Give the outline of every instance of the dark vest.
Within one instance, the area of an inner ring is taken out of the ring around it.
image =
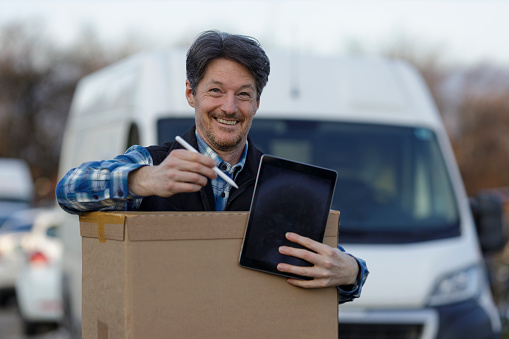
[[[179,193],[167,198],[155,196],[151,196],[143,198],[140,208],[141,211],[215,211],[215,202],[210,178],[207,185],[198,192],[190,193]],[[230,211],[248,211],[250,207],[258,168],[262,154],[256,147],[248,136],[249,147],[245,164],[242,171],[237,175],[236,182],[240,189],[232,188],[225,210]],[[181,145],[174,141],[166,143],[161,146],[151,146],[147,148],[152,157],[154,165],[159,165],[169,154],[173,149],[184,149]],[[194,126],[181,137],[184,139],[196,149],[198,148],[195,132]]]

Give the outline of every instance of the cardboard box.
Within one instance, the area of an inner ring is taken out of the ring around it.
[[[248,216],[248,212],[127,212],[111,213],[95,212],[80,217],[83,258],[83,307],[82,320],[83,338],[312,338],[337,338],[338,318],[337,292],[335,288],[317,289],[302,289],[288,284],[285,278],[239,267],[238,263],[242,241]],[[337,246],[337,234],[339,222],[339,212],[331,210],[324,242],[331,246]]]

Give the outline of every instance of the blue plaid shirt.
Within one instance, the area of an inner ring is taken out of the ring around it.
[[[128,188],[128,176],[130,172],[144,165],[153,165],[153,161],[151,156],[147,149],[141,146],[136,145],[131,147],[122,155],[117,156],[113,160],[85,162],[78,167],[69,171],[60,181],[56,188],[56,193],[57,201],[62,209],[69,213],[78,214],[89,211],[122,211],[137,210],[141,203],[142,197],[132,194]]]
[[[130,172],[144,165],[153,165],[152,157],[146,148],[135,144],[123,154],[116,157],[112,160],[86,162],[66,174],[60,181],[56,189],[57,203],[68,213],[77,214],[89,211],[122,211],[137,210],[143,198],[130,192],[128,186],[128,176]],[[233,166],[223,160],[197,135],[199,149],[200,153],[210,156],[216,161],[218,167],[235,180],[245,164],[248,146],[247,141],[239,163]],[[216,203],[215,211],[224,211],[232,187],[218,176],[212,183]]]
[[[216,163],[218,168],[235,181],[236,178],[243,168],[247,157],[248,142],[247,141],[239,162],[233,166],[227,162],[222,160],[206,142],[196,133],[199,151],[200,153],[211,157]],[[232,186],[219,176],[215,179],[211,181],[215,199],[215,211],[224,211],[227,203]]]

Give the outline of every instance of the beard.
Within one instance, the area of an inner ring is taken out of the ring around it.
[[[206,132],[207,138],[207,139],[211,144],[210,146],[215,150],[222,152],[230,152],[234,150],[241,144],[243,140],[243,136],[239,135],[234,138],[236,139],[230,140],[219,140],[211,133]]]
[[[219,152],[231,152],[236,150],[239,146],[243,144],[247,137],[247,133],[250,128],[250,124],[246,130],[241,130],[238,134],[232,135],[229,137],[224,139],[222,138],[218,138],[214,132],[214,129],[210,125],[208,126],[204,125],[202,120],[197,119],[197,128],[203,132],[205,138],[204,139],[214,151]],[[224,115],[226,116],[219,116],[219,118],[231,119],[236,117],[232,116]],[[239,123],[246,122],[243,118],[238,119]]]

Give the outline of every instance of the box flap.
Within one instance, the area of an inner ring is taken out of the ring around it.
[[[248,218],[248,212],[166,212],[158,213],[146,212],[142,214],[137,214],[135,219],[127,218],[126,224],[129,241],[160,240],[209,239],[240,239],[244,237],[245,229]],[[332,211],[329,215],[328,223],[325,236],[337,237],[336,231],[339,224],[339,211]]]
[[[128,237],[129,241],[164,240],[205,239],[236,239],[243,238],[248,216],[248,212],[177,212],[155,213],[148,212],[139,215],[134,219],[129,218],[126,222]]]
[[[126,232],[130,241],[167,240],[202,239],[243,239],[248,217],[248,212],[91,212],[79,217],[80,223],[80,233],[82,237],[98,238],[102,243],[107,239],[124,241]],[[339,211],[330,210],[325,237],[335,237],[340,215]]]
[[[80,235],[83,237],[98,238],[100,242],[105,242],[107,239],[124,241],[124,224],[126,216],[125,212],[118,213],[108,212],[92,212],[79,216],[80,226]]]

